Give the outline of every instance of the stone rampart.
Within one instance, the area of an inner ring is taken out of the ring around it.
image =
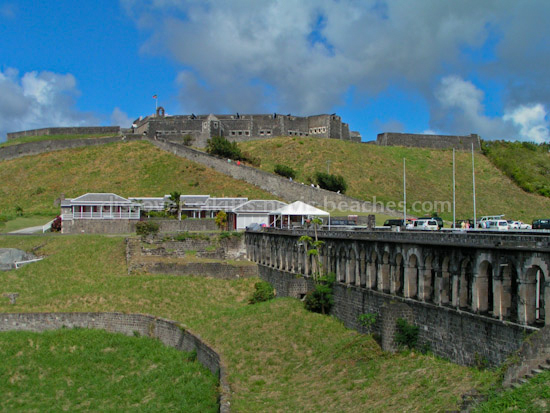
[[[234,163],[176,143],[166,141],[162,139],[147,139],[159,148],[176,155],[204,165],[234,178],[245,181],[261,188],[288,202],[293,202],[299,200],[326,210],[330,212],[336,209],[356,211],[359,207],[362,212],[373,212],[402,217],[401,213],[385,208],[381,205],[353,198],[340,194],[291,181],[280,176],[251,167]]]
[[[11,140],[23,137],[32,136],[57,135],[66,135],[89,134],[117,134],[121,131],[119,126],[113,126],[107,127],[101,126],[89,127],[53,127],[29,130],[7,133],[7,140]]]
[[[110,332],[116,332],[131,336],[137,333],[158,339],[165,345],[175,348],[181,351],[196,351],[198,361],[211,371],[215,375],[219,376],[220,384],[220,412],[226,413],[230,411],[230,389],[228,381],[226,368],[218,353],[198,336],[194,334],[177,322],[149,315],[113,313],[9,313],[0,315],[0,331],[30,331],[39,332],[64,328],[84,328],[101,329]]]
[[[382,146],[396,146],[417,147],[439,149],[448,149],[471,150],[473,144],[475,151],[481,151],[481,143],[480,138],[477,134],[472,134],[468,136],[442,135],[414,134],[400,133],[385,132],[377,135],[376,144]]]
[[[409,307],[415,325],[419,326],[419,347],[428,347],[435,354],[462,365],[473,365],[484,359],[492,365],[499,365],[511,354],[519,348],[526,334],[537,330],[529,327],[505,322],[487,317],[429,303],[418,301],[360,287],[336,283],[334,287],[334,305],[330,314],[341,320],[346,327],[366,332],[357,319],[361,314],[370,313],[376,314],[376,322],[372,330],[385,338],[391,338],[391,331],[395,331],[393,323],[395,317],[389,317],[387,312],[383,314],[385,308],[393,308],[397,302]],[[300,297],[313,285],[310,278],[297,278],[295,274],[258,264],[260,277],[274,285],[278,296]],[[388,339],[388,350],[394,349],[392,341]]]
[[[139,140],[141,140],[141,136],[112,136],[114,137],[96,138],[66,139],[50,140],[31,142],[8,146],[0,147],[0,161],[7,160],[54,151],[83,147],[100,145],[118,142],[129,142]]]

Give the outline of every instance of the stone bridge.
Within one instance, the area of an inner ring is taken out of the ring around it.
[[[384,316],[383,309],[397,302],[408,304],[409,318],[421,327],[420,338],[436,353],[461,363],[472,364],[475,358],[483,357],[493,364],[501,363],[507,354],[519,347],[526,333],[537,330],[550,320],[550,290],[550,238],[545,235],[519,233],[515,234],[460,232],[319,231],[319,239],[325,242],[320,251],[320,261],[325,271],[336,274],[334,315],[343,320],[349,327],[361,329],[357,316],[369,312]],[[259,264],[260,276],[276,286],[279,295],[302,297],[312,285],[311,276],[317,263],[307,253],[306,245],[298,241],[301,235],[314,236],[312,232],[269,229],[261,232],[247,232],[246,239],[248,258]],[[385,327],[380,322],[377,328],[383,337]]]

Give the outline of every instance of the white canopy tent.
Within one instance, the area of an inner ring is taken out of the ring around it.
[[[327,212],[300,201],[295,202],[290,204],[269,213],[270,217],[273,215],[273,220],[270,218],[270,222],[273,222],[273,227],[283,228],[286,221],[286,227],[290,228],[293,223],[295,224],[300,223],[300,225],[304,225],[305,220],[315,217],[329,217],[329,229],[330,227],[330,214]]]

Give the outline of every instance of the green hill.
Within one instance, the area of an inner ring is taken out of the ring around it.
[[[529,142],[489,141],[484,141],[482,146],[483,152],[497,167],[520,187],[528,192],[550,197],[550,144],[536,144]]]
[[[53,217],[59,213],[59,208],[53,205],[54,200],[63,194],[68,198],[75,197],[88,192],[114,192],[124,197],[133,196],[160,196],[176,191],[187,194],[209,194],[213,196],[240,196],[257,199],[272,199],[272,195],[252,185],[228,177],[211,169],[162,151],[147,142],[120,143],[52,152],[0,162],[0,221],[10,220],[21,214],[25,216],[42,215]]]
[[[261,159],[261,169],[272,172],[276,164],[284,164],[297,170],[296,181],[309,183],[316,171],[325,172],[330,168],[330,173],[343,175],[348,185],[347,195],[370,201],[398,204],[403,200],[403,158],[406,158],[407,200],[407,209],[410,214],[421,216],[435,210],[445,219],[452,220],[452,151],[398,147],[387,147],[328,139],[302,138],[292,137],[240,143],[240,148]],[[483,155],[478,152],[475,156],[476,201],[477,216],[503,214],[509,219],[519,219],[529,222],[534,219],[550,215],[550,199],[524,191],[498,169]],[[472,153],[456,151],[456,219],[473,217],[472,175]]]

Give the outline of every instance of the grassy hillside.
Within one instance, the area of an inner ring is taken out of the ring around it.
[[[54,200],[64,193],[68,199],[89,192],[113,192],[124,197],[133,196],[160,196],[176,191],[186,194],[209,194],[213,196],[240,196],[259,199],[271,199],[272,195],[252,185],[233,179],[213,170],[162,151],[147,142],[131,142],[65,150],[0,162],[0,218],[13,219],[22,212],[23,216],[41,214],[52,216],[59,214],[59,208],[53,205]]]
[[[316,412],[323,411],[356,412],[418,411],[431,412],[457,409],[461,395],[473,387],[483,389],[496,381],[496,373],[458,366],[435,357],[411,353],[391,355],[383,352],[372,338],[347,329],[336,319],[305,311],[300,301],[286,298],[253,305],[246,304],[257,279],[222,280],[206,278],[139,274],[131,277],[126,274],[124,238],[120,237],[50,235],[31,237],[0,237],[0,247],[14,247],[29,250],[37,248],[36,253],[47,256],[44,260],[13,271],[0,272],[0,281],[3,291],[20,293],[15,307],[6,299],[0,300],[0,312],[67,311],[110,311],[147,313],[179,321],[213,345],[228,364],[229,380],[233,390],[231,408],[235,412],[276,411]],[[0,393],[5,394],[5,384],[0,383]]]
[[[294,137],[239,143],[241,149],[261,158],[261,169],[273,172],[275,164],[284,164],[298,170],[297,181],[308,183],[316,171],[327,172],[327,162],[331,173],[343,175],[348,183],[347,195],[370,201],[399,204],[403,198],[403,158],[406,158],[407,182],[407,210],[412,214],[420,216],[435,210],[446,219],[452,219],[452,151],[397,147],[387,147],[329,139],[299,138]],[[550,215],[550,199],[525,192],[516,185],[498,169],[482,154],[475,155],[477,217],[484,215],[505,214],[508,219],[519,219],[529,222],[534,219]],[[471,153],[456,151],[456,209],[457,219],[473,217],[472,176],[472,164]],[[413,206],[419,207],[412,211]]]
[[[88,329],[48,331],[43,333],[25,332],[0,332],[0,356],[3,361],[0,370],[0,381],[2,389],[1,411],[126,411],[130,410],[204,412],[217,412],[217,379],[203,365],[189,359],[192,353],[183,353],[173,348],[164,346],[160,341],[142,337],[138,338]]]
[[[539,145],[529,142],[488,141],[484,141],[482,146],[484,154],[502,171],[519,186],[528,192],[536,193],[550,198],[550,144],[542,144]]]

